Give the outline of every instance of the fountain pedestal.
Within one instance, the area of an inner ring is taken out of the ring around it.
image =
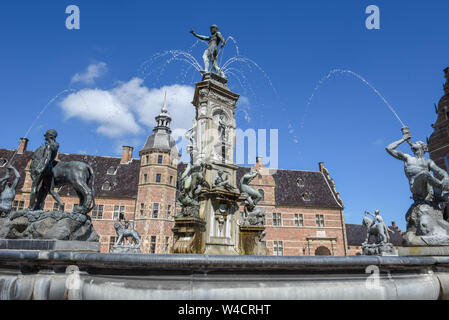
[[[205,249],[204,238],[204,233],[206,230],[206,222],[202,219],[198,217],[193,216],[191,217],[179,217],[175,218],[175,225],[172,229],[174,234],[174,238],[175,242],[171,250],[172,253],[187,254],[195,253],[199,254],[204,253]]]
[[[268,255],[269,252],[265,244],[261,241],[262,235],[265,229],[265,226],[240,226],[239,231],[239,249],[241,254],[246,255]]]

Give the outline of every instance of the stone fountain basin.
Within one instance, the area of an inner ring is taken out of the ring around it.
[[[333,300],[358,299],[447,299],[449,295],[449,257],[356,256],[338,257],[288,257],[254,256],[187,255],[121,254],[19,250],[0,250],[0,298],[5,299],[83,299],[87,300],[100,299],[108,300],[123,299],[174,300],[254,300],[329,299]]]

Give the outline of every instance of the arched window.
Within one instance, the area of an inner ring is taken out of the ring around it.
[[[325,246],[322,246],[318,247],[315,251],[315,255],[318,256],[322,256],[331,255],[331,254],[330,250],[326,247]]]
[[[265,199],[264,190],[260,189],[258,189],[258,190],[262,197],[260,201],[264,201]]]
[[[109,181],[106,181],[102,186],[102,190],[106,190],[107,191],[111,190],[111,185]]]

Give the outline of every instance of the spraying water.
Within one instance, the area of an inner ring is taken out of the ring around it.
[[[349,74],[355,77],[360,80],[374,91],[381,99],[386,105],[394,115],[404,128],[405,126],[394,109],[391,105],[381,93],[369,82],[365,78],[358,74],[350,70],[340,69],[332,69],[328,74],[328,75],[320,79],[308,101],[306,108],[306,114],[307,112],[316,93],[323,83],[330,79],[334,74]],[[301,123],[301,128],[304,124],[305,114]]]
[[[62,95],[69,92],[75,92],[75,90],[73,89],[65,89],[52,98],[43,108],[31,124],[26,133],[23,137],[28,139],[28,136],[32,129],[51,104],[56,100]],[[4,163],[2,167],[6,166],[7,164],[8,163],[12,165],[14,159],[18,151],[17,149],[9,161]],[[76,93],[80,95],[81,99],[82,98],[79,92]],[[83,98],[83,102],[86,103],[84,100]]]

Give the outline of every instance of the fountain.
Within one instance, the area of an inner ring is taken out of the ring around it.
[[[196,112],[193,128],[188,131],[190,162],[180,175],[178,202],[182,210],[175,220],[173,230],[175,241],[171,255],[137,254],[140,249],[140,236],[125,223],[124,227],[117,223],[115,227],[119,238],[115,245],[115,253],[100,253],[88,248],[60,245],[71,241],[59,239],[56,246],[36,247],[4,246],[4,240],[0,240],[0,299],[96,299],[213,300],[348,299],[449,299],[448,257],[370,256],[267,256],[267,250],[262,240],[265,234],[265,214],[257,205],[263,196],[249,184],[259,173],[255,170],[249,170],[237,181],[237,167],[234,163],[235,110],[240,96],[227,87],[228,80],[223,75],[205,71],[196,86],[193,102]],[[42,212],[42,200],[53,185],[45,185],[44,191],[37,188],[37,201],[32,201],[34,207],[22,212],[10,213],[6,212],[9,220],[20,220],[14,232],[34,235],[32,231],[46,229],[44,224],[28,230],[26,225],[38,222],[40,218],[50,219],[61,236],[72,237],[78,233],[69,226],[81,226],[86,232],[80,242],[96,244],[95,230],[88,228],[90,219],[80,220],[92,208],[94,195],[86,190],[78,213]],[[417,239],[426,243],[445,243],[449,236],[437,231],[442,227],[438,212],[429,201],[437,199],[434,192],[432,199],[419,193],[423,188],[414,189],[419,213],[412,210],[410,221],[417,221],[422,230],[426,228],[431,231]],[[51,131],[47,134],[50,155],[56,151],[55,133]],[[53,170],[57,165],[48,167],[52,175],[44,177],[50,180],[63,177]],[[234,59],[215,71],[229,73]],[[448,176],[437,180],[445,191],[449,185]],[[182,54],[183,59],[199,72],[201,67]],[[397,142],[387,148],[390,154],[402,157],[396,153]],[[122,240],[128,236],[135,240],[135,244],[126,246]],[[409,130],[403,128],[403,142],[410,140]],[[424,172],[418,182],[428,182],[432,179]],[[425,217],[425,209],[428,217],[418,221],[415,216]],[[205,57],[215,59],[218,55],[211,54]],[[244,208],[241,216],[239,212],[239,203]],[[208,61],[212,66],[218,61]],[[381,219],[377,217],[379,227]]]

